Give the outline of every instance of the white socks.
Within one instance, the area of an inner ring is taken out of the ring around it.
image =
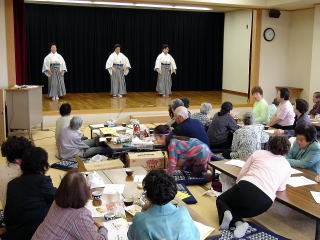
[[[224,212],[224,217],[222,222],[220,226],[220,229],[225,230],[223,229],[228,229],[231,221],[232,221],[233,217],[230,211],[228,210]]]
[[[241,238],[245,235],[248,228],[249,228],[249,224],[246,222],[238,221],[235,223],[236,229],[234,231],[234,237],[237,238]]]

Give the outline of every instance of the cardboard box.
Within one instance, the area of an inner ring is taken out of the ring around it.
[[[166,161],[167,157],[166,152],[160,151],[155,151],[153,152],[130,152],[126,154],[126,166],[129,167],[139,167],[137,166],[143,167],[146,169],[164,169],[166,166]]]
[[[92,162],[84,163],[80,157],[78,156],[74,157],[76,158],[78,165],[78,167],[79,171],[83,172],[88,171],[93,171],[111,169],[122,168],[124,167],[124,163],[119,159],[105,160],[107,161]]]

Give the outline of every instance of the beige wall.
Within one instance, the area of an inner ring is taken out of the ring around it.
[[[311,67],[312,53],[313,31],[314,9],[307,10],[290,12],[289,36],[288,49],[289,47],[287,67],[288,71],[288,85],[303,88],[304,90],[301,97],[307,99],[309,95],[310,75]]]
[[[314,25],[315,14],[313,9],[288,12],[282,12],[280,19],[269,18],[268,11],[263,11],[262,26],[262,32],[268,27],[272,27],[275,31],[276,35],[274,40],[270,42],[265,41],[262,37],[261,42],[260,71],[260,84],[263,88],[265,93],[265,98],[269,103],[276,95],[275,86],[286,86],[303,88],[304,90],[301,97],[307,99],[311,105],[312,92],[316,89],[320,90],[319,80],[312,81],[311,73],[313,68],[319,69],[320,61],[320,55],[316,56],[320,46],[320,35],[318,39],[313,35],[317,30],[320,23]],[[320,74],[315,73],[315,79],[320,79]]]
[[[227,12],[225,15],[224,38],[223,63],[223,89],[246,93],[248,92],[249,80],[249,70],[250,48],[251,34],[252,12],[251,10],[238,10],[240,11]]]
[[[314,15],[313,36],[312,47],[311,68],[310,79],[309,88],[309,103],[311,103],[312,96],[313,92],[318,91],[320,91],[320,6],[316,6],[314,11]]]
[[[264,91],[264,96],[269,103],[276,95],[275,86],[288,85],[288,71],[287,66],[289,34],[290,16],[288,12],[282,12],[281,17],[279,18],[270,18],[268,15],[268,11],[262,11],[262,34],[265,29],[269,27],[273,28],[275,32],[275,37],[273,41],[267,42],[262,36],[261,40],[260,61],[260,85]]]
[[[6,39],[6,35],[5,16],[5,0],[0,0],[0,57],[0,88],[7,88],[8,86],[8,81],[7,62],[7,54]]]

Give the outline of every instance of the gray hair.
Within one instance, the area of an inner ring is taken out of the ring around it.
[[[74,116],[70,121],[70,128],[74,130],[79,130],[83,123],[83,121],[81,117],[79,116]]]
[[[202,103],[200,107],[200,113],[208,115],[206,114],[209,114],[212,109],[212,105],[209,103]]]
[[[175,111],[175,116],[178,117],[182,117],[184,119],[188,119],[189,117],[189,113],[187,108],[183,106],[178,107]]]
[[[244,126],[245,125],[252,125],[254,121],[254,117],[252,113],[250,112],[246,112],[243,117]]]
[[[171,105],[172,110],[175,111],[175,109],[181,106],[184,106],[184,104],[182,100],[177,98],[177,99],[172,100]]]

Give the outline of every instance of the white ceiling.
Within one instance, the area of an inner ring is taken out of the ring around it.
[[[160,4],[172,4],[177,5],[200,6],[204,6],[212,8],[216,12],[222,12],[229,11],[241,8],[246,8],[255,9],[259,8],[264,9],[294,10],[314,7],[315,4],[320,4],[320,0],[95,0],[101,2],[121,2],[146,3],[153,4],[151,3]],[[49,1],[42,0],[38,2],[40,0],[25,0],[25,2],[30,3],[38,3],[61,4],[66,5],[66,1],[62,1],[65,3],[61,3],[61,0],[53,1],[55,0],[47,0]],[[67,4],[70,5],[81,5],[77,3]],[[78,2],[85,2],[89,2],[84,0],[78,0]]]

